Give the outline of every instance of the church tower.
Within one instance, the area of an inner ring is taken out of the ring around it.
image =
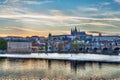
[[[75,31],[77,34],[77,29],[75,25]]]
[[[71,27],[71,34],[73,34],[73,29]]]
[[[71,35],[76,35],[78,31],[76,27],[73,29],[71,29]]]
[[[49,32],[48,38],[50,39],[52,36],[51,32],[50,34]]]

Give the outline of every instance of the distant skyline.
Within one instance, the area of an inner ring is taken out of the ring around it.
[[[43,36],[47,36],[49,33],[50,32],[53,34],[68,34],[70,33],[70,29],[75,27],[76,25],[77,27],[77,28],[83,31],[93,31],[105,33],[120,34],[120,0],[0,0],[0,36],[30,36],[34,35]]]

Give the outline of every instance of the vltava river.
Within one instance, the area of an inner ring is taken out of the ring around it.
[[[120,80],[120,64],[118,63],[108,63],[92,62],[88,62],[74,61],[50,60],[31,59],[0,59],[0,80],[115,80]]]

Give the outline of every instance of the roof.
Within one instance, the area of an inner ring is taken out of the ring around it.
[[[7,42],[31,42],[27,39],[17,39],[15,40],[10,40]]]
[[[67,36],[72,36],[68,34],[64,34],[66,35],[52,35],[52,37],[56,37]]]
[[[93,36],[96,37],[120,37],[118,36]]]

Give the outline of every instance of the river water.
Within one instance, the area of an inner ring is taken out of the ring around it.
[[[55,60],[33,59],[0,59],[0,80],[120,80],[120,63],[113,63],[89,62],[77,61],[73,61]]]

